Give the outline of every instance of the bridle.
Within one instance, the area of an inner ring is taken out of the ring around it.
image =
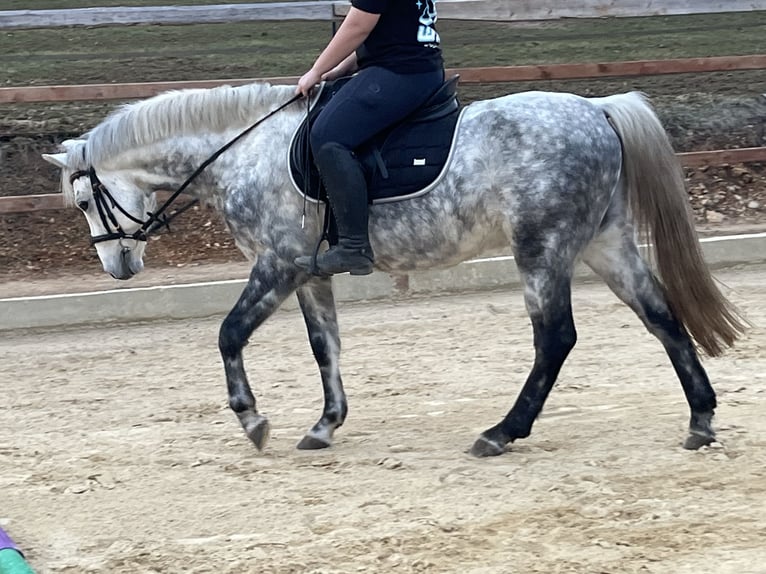
[[[143,220],[133,215],[120,205],[99,178],[93,165],[84,170],[78,170],[72,173],[69,178],[70,186],[76,180],[83,177],[88,177],[90,181],[97,212],[106,233],[91,237],[91,245],[107,241],[127,239],[146,242],[150,236],[163,228],[169,228],[170,221],[199,202],[195,199],[171,213],[166,213],[172,204],[206,168],[228,149],[263,122],[302,97],[301,93],[297,94],[244,130],[217,150],[200,165],[171,195],[155,212],[147,212],[147,219]],[[131,221],[141,226],[133,233],[125,233],[113,212],[114,208]]]
[[[138,241],[147,241],[150,235],[163,227],[169,228],[170,221],[197,203],[197,198],[188,203],[181,208],[168,215],[164,213],[170,205],[170,201],[166,202],[160,209],[154,212],[147,212],[148,219],[144,220],[137,218],[121,206],[98,177],[94,168],[90,167],[86,170],[77,170],[70,175],[69,182],[73,185],[74,181],[82,177],[88,177],[90,181],[93,197],[97,212],[106,233],[91,237],[90,241],[92,245],[103,242],[113,240],[132,239]],[[115,209],[131,221],[141,225],[134,233],[126,233],[120,225],[113,211]]]

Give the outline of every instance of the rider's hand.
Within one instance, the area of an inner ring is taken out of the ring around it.
[[[300,94],[304,96],[309,96],[312,90],[322,79],[322,74],[312,68],[312,69],[305,73],[300,79],[297,87],[295,91],[296,94]]]

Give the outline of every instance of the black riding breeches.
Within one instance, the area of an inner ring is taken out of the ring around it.
[[[311,130],[311,145],[315,155],[322,146],[329,143],[335,143],[353,151],[378,133],[403,119],[425,102],[444,82],[444,70],[415,74],[397,74],[380,67],[370,67],[360,71],[340,90],[320,113]]]

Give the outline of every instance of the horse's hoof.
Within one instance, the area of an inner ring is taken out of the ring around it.
[[[704,446],[709,445],[716,441],[715,435],[705,435],[690,433],[683,444],[683,448],[687,450],[697,450]]]
[[[305,435],[297,445],[296,449],[303,450],[317,450],[327,448],[331,446],[331,443],[323,439],[310,435]]]
[[[270,424],[267,418],[259,414],[252,414],[247,421],[243,421],[243,426],[246,434],[260,452],[262,451],[268,441],[270,434]]]
[[[497,456],[503,454],[505,451],[505,446],[490,440],[483,436],[480,436],[473,445],[470,451],[471,454],[476,457],[482,457]]]

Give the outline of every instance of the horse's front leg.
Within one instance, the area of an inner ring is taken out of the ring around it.
[[[259,450],[263,448],[269,436],[269,424],[267,418],[257,412],[255,398],[250,387],[243,364],[242,351],[252,334],[280,305],[295,289],[305,275],[292,264],[280,259],[273,253],[264,253],[259,256],[251,271],[248,283],[233,308],[222,323],[219,334],[219,349],[224,363],[230,407],[236,414],[246,434]]]
[[[348,408],[339,369],[340,341],[331,280],[327,278],[315,278],[298,288],[297,295],[306,325],[312,350],[320,371],[324,396],[324,405],[322,416],[297,445],[298,449],[317,449],[330,447],[335,429],[342,425],[346,417]]]

